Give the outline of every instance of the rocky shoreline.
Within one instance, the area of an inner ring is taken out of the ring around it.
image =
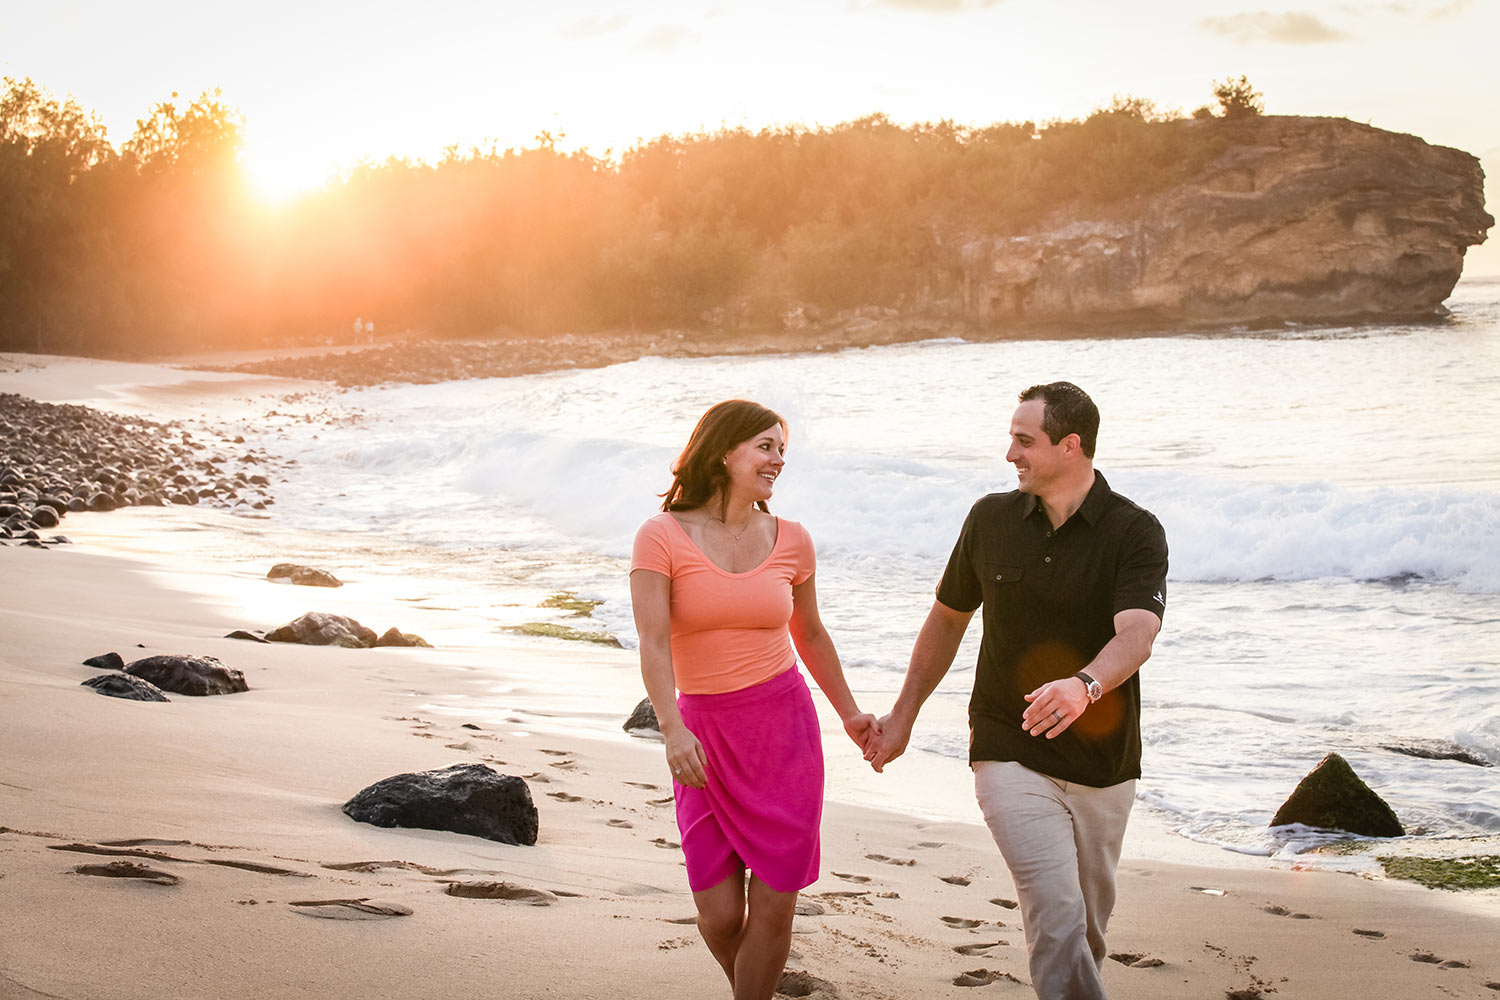
[[[36,547],[67,541],[66,536],[42,534],[57,528],[68,513],[108,511],[128,506],[207,505],[226,510],[259,511],[274,503],[268,472],[277,465],[277,459],[260,448],[248,448],[242,438],[193,431],[176,421],[164,423],[138,417],[116,415],[82,405],[39,402],[18,394],[0,393],[0,514],[0,544],[20,543]]]
[[[223,366],[197,360],[193,368],[329,382],[347,388],[393,383],[431,384],[437,382],[534,374],[558,370],[596,368],[651,357],[697,357],[815,352],[904,343],[955,335],[952,326],[930,321],[899,322],[860,316],[830,324],[751,333],[718,331],[666,331],[541,335],[503,335],[481,340],[450,340],[415,337],[364,348],[331,347],[325,352],[302,352]]]

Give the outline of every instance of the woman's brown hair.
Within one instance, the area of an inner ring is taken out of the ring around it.
[[[727,485],[729,479],[722,459],[735,447],[774,425],[780,425],[785,435],[788,430],[786,422],[778,413],[749,400],[733,399],[717,403],[703,414],[684,449],[672,467],[673,482],[663,496],[662,511],[687,510],[704,506]],[[763,511],[769,510],[765,501],[757,501],[757,507]],[[727,495],[720,498],[727,503]]]

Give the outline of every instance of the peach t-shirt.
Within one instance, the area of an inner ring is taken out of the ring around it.
[[[739,690],[761,683],[790,668],[796,659],[787,627],[793,610],[792,587],[814,575],[816,555],[809,535],[798,522],[777,518],[777,538],[767,559],[746,573],[730,573],[717,566],[700,550],[670,513],[662,513],[644,522],[635,539],[630,569],[655,571],[671,579],[670,640],[676,687],[685,694],[713,694]]]

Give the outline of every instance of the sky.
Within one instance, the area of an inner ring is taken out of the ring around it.
[[[1213,82],[1244,75],[1264,97],[1267,113],[1339,116],[1469,151],[1482,159],[1490,214],[1500,212],[1500,0],[1394,0],[1390,2],[1301,2],[1286,6],[1194,0],[659,0],[562,0],[525,4],[504,0],[440,0],[392,5],[325,0],[263,0],[255,5],[204,0],[0,0],[0,75],[33,82],[98,114],[116,146],[128,139],[137,121],[175,93],[182,104],[215,87],[245,117],[246,164],[266,198],[284,197],[364,160],[403,156],[436,161],[447,147],[530,147],[544,131],[562,148],[614,155],[656,136],[730,127],[829,126],[880,111],[901,124],[948,119],[966,125],[1082,117],[1119,94],[1186,111],[1213,102]],[[1500,275],[1500,232],[1493,230],[1488,245],[1469,250],[1465,273]]]

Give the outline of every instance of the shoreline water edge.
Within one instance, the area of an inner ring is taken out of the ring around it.
[[[55,530],[73,544],[0,548],[0,564],[16,596],[0,613],[9,641],[0,661],[4,773],[0,775],[0,996],[156,996],[433,995],[469,989],[471,976],[504,977],[513,996],[693,994],[713,962],[684,921],[691,917],[657,745],[620,729],[641,690],[630,649],[524,635],[533,621],[593,629],[543,605],[555,581],[501,570],[506,600],[482,613],[454,601],[440,561],[391,576],[379,532],[340,538],[279,519],[274,503],[233,513],[192,505],[71,513]],[[1141,801],[1127,840],[1106,985],[1121,998],[1284,995],[1357,996],[1500,990],[1500,962],[1487,944],[1500,928],[1500,890],[1438,891],[1385,876],[1375,855],[1500,855],[1500,836],[1469,836],[1397,842],[1295,840],[1273,857],[1184,839],[1169,814]],[[1028,980],[1007,874],[978,816],[964,767],[938,754],[910,754],[893,782],[865,771],[818,698],[831,756],[824,877],[808,891],[790,962],[802,996],[951,997],[953,987]],[[242,424],[336,427],[347,418],[335,394],[316,382],[85,360],[0,356],[0,391],[184,423],[201,437]],[[537,848],[512,848],[450,834],[359,826],[338,813],[342,801],[387,774],[474,760],[527,778],[543,821]],[[91,672],[80,661],[112,649],[128,659],[151,652],[213,654],[245,670],[250,692],[170,707],[118,702],[78,686]],[[425,635],[435,649],[344,650],[257,644],[222,638],[234,628],[268,630],[312,609]],[[346,586],[324,592],[265,580],[266,568],[308,554],[339,560]],[[443,888],[476,878],[543,890],[551,906],[453,898]],[[85,871],[125,857],[173,875],[172,886]],[[170,929],[171,945],[145,945],[126,928],[146,918]],[[282,971],[276,958],[294,941],[307,958]],[[559,954],[594,956],[558,967]],[[223,935],[238,947],[214,955]]]

